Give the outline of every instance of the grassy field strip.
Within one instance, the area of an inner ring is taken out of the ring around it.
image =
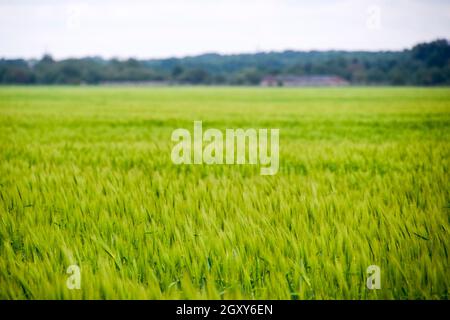
[[[188,298],[237,299],[448,299],[450,284],[449,254],[450,248],[450,90],[446,88],[347,88],[343,89],[179,88],[31,87],[1,87],[0,92],[0,299],[101,299],[105,298],[156,299]],[[280,170],[275,176],[261,176],[257,165],[174,165],[170,160],[172,130],[182,127],[192,129],[193,120],[203,120],[203,128],[280,128]],[[381,290],[367,290],[365,269],[372,264],[381,266]],[[68,290],[66,268],[72,264],[80,265],[82,273],[81,290]]]

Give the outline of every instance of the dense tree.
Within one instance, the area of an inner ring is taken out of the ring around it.
[[[450,85],[450,46],[448,40],[437,40],[432,42],[419,44],[409,50],[385,52],[314,51],[306,52],[291,51],[233,55],[206,54],[192,57],[151,60],[140,60],[134,59],[120,60],[116,59],[106,60],[96,57],[56,61],[49,55],[45,55],[38,61],[18,59],[12,60],[0,59],[0,84],[96,84],[104,82],[139,81],[162,81],[186,84],[214,84],[257,85],[265,75],[338,75],[353,84],[428,85]]]

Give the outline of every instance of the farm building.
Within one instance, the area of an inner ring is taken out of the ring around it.
[[[321,86],[344,86],[349,84],[346,80],[340,77],[336,76],[321,75],[305,76],[282,75],[280,76],[267,76],[262,79],[260,83],[261,86],[284,86],[288,87]]]

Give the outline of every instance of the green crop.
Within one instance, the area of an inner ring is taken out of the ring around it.
[[[446,88],[335,88],[331,89],[245,88],[3,87],[0,91],[0,299],[319,299],[448,299],[450,284],[449,254],[450,248],[450,90]],[[170,157],[172,147],[171,134],[177,128],[192,128],[194,120],[202,120],[204,128],[280,128],[280,165],[277,175],[261,176],[258,165],[174,165]],[[68,267],[73,264],[81,267],[81,290],[69,290],[66,285]],[[368,290],[366,268],[377,264],[381,271],[381,290]]]

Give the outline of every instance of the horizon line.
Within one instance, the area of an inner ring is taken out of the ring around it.
[[[230,56],[246,55],[267,54],[274,53],[297,52],[307,53],[320,52],[331,52],[354,53],[392,53],[401,52],[412,49],[416,45],[424,43],[428,43],[439,40],[445,40],[450,43],[450,39],[445,37],[438,37],[431,40],[418,42],[408,47],[394,49],[390,48],[370,49],[339,49],[335,48],[317,49],[300,49],[288,48],[280,50],[274,49],[251,51],[229,52],[209,51],[187,54],[161,56],[157,57],[137,57],[132,55],[126,56],[118,56],[112,55],[108,56],[104,56],[100,54],[72,55],[61,57],[56,57],[50,52],[43,52],[40,57],[7,56],[0,56],[0,60],[24,60],[28,61],[37,60],[41,60],[44,56],[49,55],[56,61],[84,59],[89,58],[96,58],[104,60],[115,60],[124,61],[132,59],[141,61],[162,60],[193,58],[207,55]]]

